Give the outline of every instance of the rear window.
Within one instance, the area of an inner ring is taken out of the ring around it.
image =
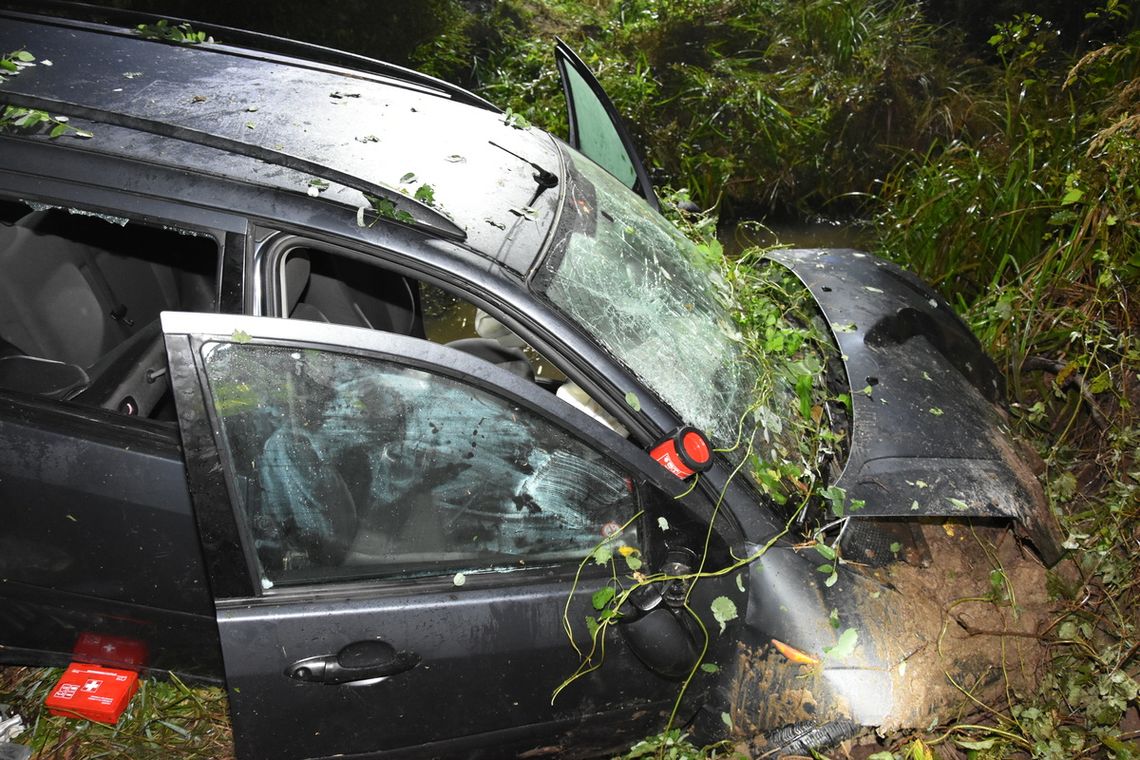
[[[216,309],[218,244],[214,237],[184,229],[139,224],[111,215],[5,201],[0,207],[0,389],[62,400],[71,400],[142,416],[172,415],[164,376],[166,365],[158,316],[163,310],[212,311]]]

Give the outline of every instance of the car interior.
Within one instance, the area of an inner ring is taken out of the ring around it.
[[[158,314],[165,310],[215,312],[219,245],[213,237],[176,228],[145,225],[117,217],[0,199],[0,385],[0,389],[104,408],[129,415],[162,420],[175,419]],[[316,248],[299,246],[286,251],[277,268],[276,292],[281,304],[267,310],[302,319],[388,331],[441,343],[498,366],[539,385],[624,435],[628,432],[555,367],[499,321],[468,302],[426,282],[389,272],[370,262]]]
[[[64,399],[145,417],[173,418],[159,315],[162,310],[214,311],[219,244],[211,237],[53,208],[30,209],[24,203],[0,202],[0,363],[0,388],[60,400]]]
[[[288,252],[280,269],[282,311],[292,318],[371,328],[440,342],[502,367],[528,380],[536,380],[536,375],[520,339],[512,343],[479,333],[480,325],[489,324],[487,314],[471,316],[474,307],[435,288],[406,277],[389,274],[369,263],[315,249],[295,248]],[[494,320],[504,334],[506,329]]]
[[[464,352],[534,382],[625,437],[629,431],[549,361],[496,318],[464,300],[426,282],[391,273],[373,264],[315,248],[296,247],[287,251],[278,267],[278,291],[282,304],[274,310],[293,318],[379,329],[430,340]]]

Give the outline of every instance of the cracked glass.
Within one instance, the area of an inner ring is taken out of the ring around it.
[[[753,360],[746,356],[740,333],[731,318],[731,293],[718,271],[687,238],[642,200],[594,163],[565,149],[569,168],[562,215],[555,241],[535,281],[538,288],[559,309],[579,324],[687,423],[703,429],[718,447],[730,447],[737,440],[740,423],[751,407],[758,372]]]
[[[241,343],[211,343],[204,348],[207,374],[239,507],[261,568],[263,587],[320,580],[501,570],[579,559],[634,515],[638,499],[631,479],[601,454],[542,415],[467,381],[382,360],[335,352]],[[626,529],[621,540],[636,544],[636,530]]]

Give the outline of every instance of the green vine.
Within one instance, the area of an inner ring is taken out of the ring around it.
[[[704,216],[673,219],[697,244],[699,254],[718,269],[732,290],[733,315],[746,353],[758,371],[750,407],[737,422],[736,439],[719,450],[735,465],[713,506],[696,569],[685,574],[645,573],[639,551],[622,543],[622,534],[643,515],[636,515],[618,531],[599,542],[579,564],[563,613],[563,628],[579,659],[579,667],[553,691],[552,702],[571,684],[603,666],[608,628],[621,621],[633,594],[655,583],[663,590],[680,586],[685,591],[677,609],[690,616],[701,633],[700,653],[679,687],[664,731],[642,747],[640,756],[700,757],[702,751],[686,744],[673,726],[683,699],[698,671],[715,672],[718,666],[704,661],[712,640],[704,617],[689,603],[697,582],[734,573],[760,559],[774,544],[788,536],[807,510],[818,506],[817,513],[840,522],[863,505],[847,499],[842,489],[827,485],[832,464],[835,472],[846,453],[846,421],[851,413],[850,395],[827,387],[828,364],[838,358],[827,327],[807,290],[791,271],[763,259],[763,251],[755,248],[729,259],[715,236],[715,222]],[[772,504],[785,512],[785,526],[751,554],[732,558],[716,570],[707,567],[714,531],[728,485],[743,471]],[[585,647],[576,640],[570,618],[571,604],[586,568],[592,564],[610,566],[610,579],[590,596],[594,613],[585,618],[589,641]],[[813,546],[827,562],[817,568],[828,576],[825,585],[834,584],[841,559],[836,541],[830,547],[824,540],[827,524],[816,529],[805,546]],[[739,615],[734,601],[719,595],[706,613],[723,628]]]

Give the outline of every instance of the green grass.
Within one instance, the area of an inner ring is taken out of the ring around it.
[[[22,717],[27,730],[13,740],[31,747],[36,760],[71,760],[102,758],[141,760],[178,757],[223,760],[234,757],[224,690],[218,687],[189,686],[174,677],[169,680],[141,679],[138,691],[115,727],[80,719],[50,715],[43,703],[63,671],[59,669],[9,667],[0,669],[0,701]]]

